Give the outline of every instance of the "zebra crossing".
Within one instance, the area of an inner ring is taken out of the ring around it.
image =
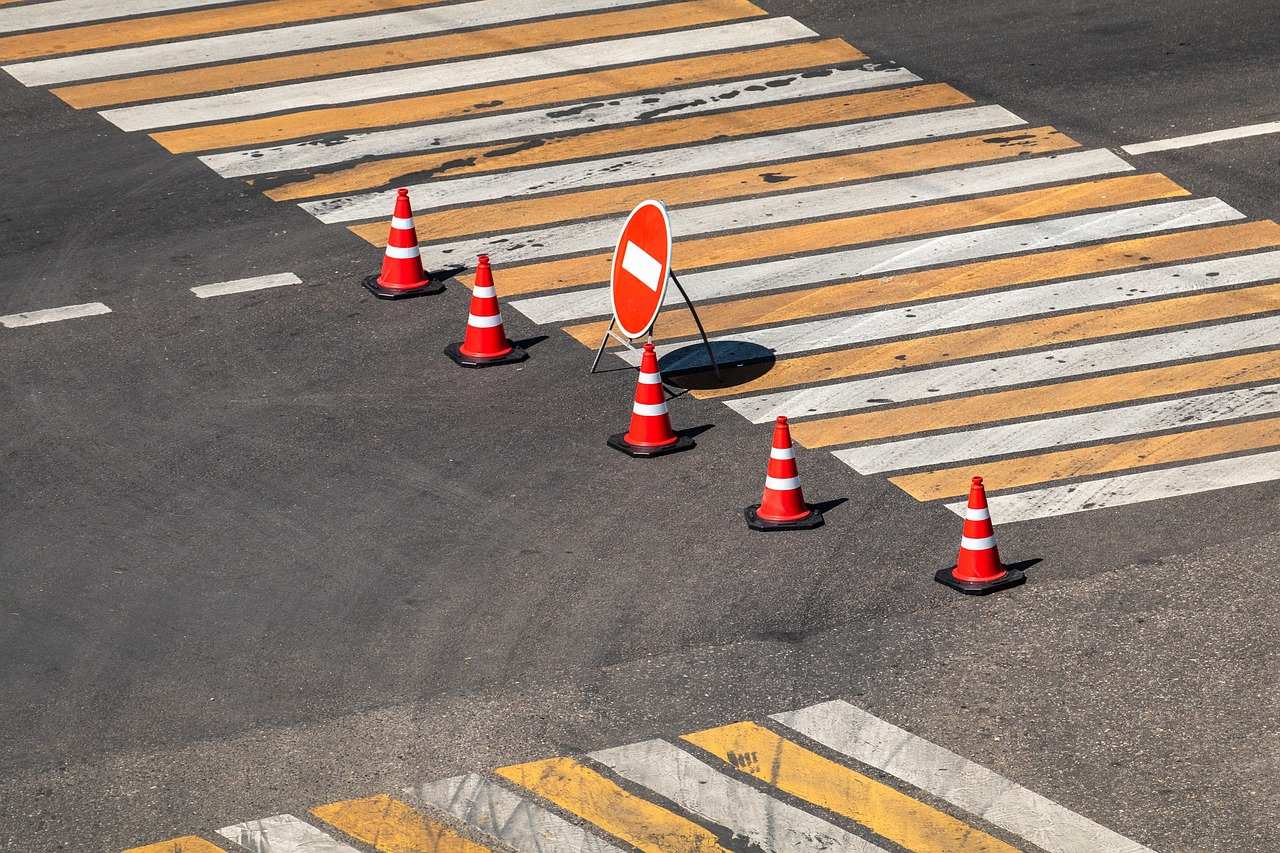
[[[959,755],[843,701],[835,700],[753,721],[737,722],[668,739],[652,739],[575,756],[557,756],[408,786],[394,795],[378,794],[316,806],[305,815],[279,814],[131,849],[125,853],[356,853],[370,849],[391,853],[483,853],[487,851],[613,853],[636,849],[650,853],[718,853],[741,850],[781,853],[920,851],[924,853],[1012,853],[1019,850],[1057,853],[1151,853],[1150,849]]]
[[[691,390],[758,424],[785,413],[801,446],[827,449],[859,475],[885,477],[909,495],[963,512],[964,479],[984,473],[997,519],[1009,522],[1126,505],[1280,479],[1280,413],[1275,410],[1280,320],[1280,225],[1247,217],[1222,199],[1201,197],[1111,151],[1086,148],[1057,130],[986,103],[744,0],[49,0],[0,6],[0,67],[23,86],[43,87],[74,109],[93,109],[122,132],[144,132],[170,153],[194,155],[212,170],[382,247],[394,188],[412,189],[425,259],[437,266],[461,266],[478,253],[492,255],[507,305],[536,323],[558,325],[587,347],[597,344],[607,320],[608,251],[625,213],[646,196],[667,202],[676,233],[675,262],[716,349],[737,384]],[[673,306],[653,332],[668,375],[708,367],[690,316]]]

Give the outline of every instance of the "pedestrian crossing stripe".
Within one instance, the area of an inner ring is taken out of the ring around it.
[[[884,476],[915,498],[956,509],[966,475],[985,473],[996,518],[1005,521],[1120,506],[1280,478],[1270,389],[1275,383],[1279,225],[1248,219],[1222,200],[1196,196],[1162,175],[1138,170],[1116,152],[1084,149],[1068,136],[892,64],[744,0],[49,0],[0,5],[0,64],[10,75],[129,130],[146,132],[172,154],[196,154],[208,167],[383,246],[389,194],[401,183],[412,186],[426,261],[452,267],[489,253],[507,304],[535,322],[562,325],[575,340],[594,347],[607,314],[608,249],[619,219],[642,197],[663,198],[672,214],[682,274],[733,385],[695,388],[755,422],[786,413],[802,446],[827,448],[859,474]],[[655,328],[667,373],[707,367],[691,317],[675,309]]]
[[[925,853],[1012,853],[1019,850],[1052,853],[1153,853],[1148,848],[1006,778],[846,702],[836,700],[754,721],[732,723],[667,739],[651,739],[581,755],[540,758],[479,773],[414,784],[394,794],[377,794],[315,806],[304,815],[282,814],[230,824],[206,835],[191,835],[131,849],[124,853],[206,853],[213,851],[268,853],[420,853],[477,853],[510,849],[522,853],[609,853],[718,853],[751,848],[764,853],[887,853],[893,849]]]

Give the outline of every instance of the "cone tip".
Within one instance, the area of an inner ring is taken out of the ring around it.
[[[655,345],[650,341],[646,341],[643,346],[643,350],[646,352],[655,352]]]
[[[983,478],[980,476],[973,476],[971,484],[974,487],[983,487]]]
[[[482,266],[487,266],[490,262],[490,257],[486,254],[479,254],[477,257],[477,265]]]
[[[409,192],[407,188],[402,187],[397,189],[397,195],[401,197],[407,197]]]
[[[788,420],[786,416],[779,415],[776,419],[776,424],[780,426],[784,426],[788,424]]]

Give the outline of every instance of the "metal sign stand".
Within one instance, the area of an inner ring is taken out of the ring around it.
[[[673,271],[669,271],[668,275],[669,279],[676,287],[686,304],[694,320],[710,360],[717,379],[721,377],[720,369],[712,347],[700,319],[692,302]],[[637,351],[633,341],[638,339],[629,339],[614,333],[613,328],[616,322],[616,318],[612,316],[596,352],[589,374],[597,372],[598,363],[604,353],[609,339],[612,338],[632,352]],[[652,343],[652,335],[651,330],[647,337]]]

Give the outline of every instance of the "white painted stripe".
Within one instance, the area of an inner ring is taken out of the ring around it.
[[[765,488],[777,491],[786,491],[796,489],[800,487],[800,482],[798,477],[786,478],[778,478],[767,476],[765,483]]]
[[[494,782],[475,774],[471,774],[419,785],[406,793],[412,805],[429,804],[440,808],[460,821],[474,827],[507,844],[520,853],[623,853],[619,848]]]
[[[407,259],[420,257],[420,250],[418,246],[404,247],[399,247],[388,245],[385,250],[385,256],[390,258],[399,259]]]
[[[669,211],[673,232],[683,237],[768,224],[774,226],[805,219],[827,217],[898,205],[917,204],[959,196],[989,193],[1030,185],[1084,178],[1130,170],[1134,167],[1109,151],[1097,150],[1025,159],[819,189],[680,208]],[[562,254],[611,247],[626,217],[612,217],[518,232],[498,234],[440,244],[432,249],[440,254],[466,256],[487,252],[500,254],[506,263],[547,258]]]
[[[961,461],[1056,448],[1169,430],[1186,429],[1228,420],[1280,413],[1280,383],[1077,414],[881,443],[834,451],[834,455],[860,473],[867,474],[929,466],[941,466]]]
[[[735,839],[742,838],[746,847],[774,853],[827,853],[832,850],[853,853],[879,853],[883,848],[717,771],[672,744],[659,740],[652,740],[627,746],[590,753],[590,758],[610,768],[621,777],[648,788],[687,811],[729,830]]]
[[[644,384],[657,385],[662,384],[661,373],[650,373],[640,372],[638,375],[638,384]]]
[[[472,293],[473,297],[484,298],[496,298],[496,288],[493,286],[478,286],[472,288]]]
[[[200,298],[207,298],[277,287],[300,284],[302,279],[292,273],[283,273],[248,278],[194,287],[190,291]]]
[[[13,328],[36,325],[84,317],[112,313],[104,303],[95,302],[49,309],[45,309],[19,313],[0,317],[0,327]]]
[[[1055,314],[1161,296],[1168,296],[1280,278],[1280,250],[1264,253],[1107,275],[862,313],[740,332],[715,338],[717,358],[724,363],[759,352],[761,347],[780,355],[858,344],[908,335],[916,335],[1031,316]],[[706,355],[691,350],[664,363],[668,370],[685,368],[706,362]],[[676,342],[659,347],[660,356],[687,347],[689,342]]]
[[[480,328],[492,328],[502,325],[502,319],[500,314],[490,315],[482,315],[468,314],[468,324],[473,327]]]
[[[577,102],[525,111],[361,133],[344,134],[322,146],[304,142],[200,156],[201,161],[225,177],[312,168],[359,159],[436,150],[528,137],[554,135],[582,129],[597,129],[653,119],[691,116],[732,107],[737,109],[788,100],[837,94],[869,88],[917,82],[921,79],[907,70],[869,63],[857,68],[834,67],[792,74],[784,74],[625,97],[606,101]]]
[[[1249,137],[1280,133],[1280,121],[1239,126],[1225,129],[1122,146],[1122,150],[1131,155],[1138,155],[1160,151],[1184,148]]]
[[[962,537],[960,545],[961,549],[975,551],[987,550],[995,547],[996,542],[994,537],[974,538],[966,537]]]
[[[836,700],[796,711],[773,715],[773,719],[843,755],[880,770],[991,823],[1051,853],[1155,853],[1149,849],[1106,828],[990,770],[842,701]]]
[[[1004,255],[1242,218],[1242,214],[1216,198],[1169,202],[1119,210],[1081,214],[1037,222],[996,227],[962,233],[762,262],[715,270],[681,273],[681,281],[691,300],[698,301],[891,273],[908,269]],[[535,322],[548,324],[609,314],[609,288],[598,287],[517,300],[511,303]],[[682,297],[669,291],[665,302],[673,303]]]
[[[967,520],[988,520],[991,518],[989,508],[967,508],[964,517]]]
[[[478,0],[470,2],[310,23],[109,50],[72,56],[29,61],[4,66],[4,70],[29,87],[219,62],[434,33],[468,27],[490,25],[573,12],[635,5],[648,0]]]
[[[0,33],[44,28],[106,20],[131,16],[231,3],[236,0],[55,0],[55,1],[0,9]]]
[[[852,123],[834,127],[813,128],[646,153],[457,178],[411,186],[413,194],[426,209],[541,193],[560,192],[752,163],[763,163],[805,156],[855,150],[861,148],[1023,124],[1021,120],[999,106],[985,106]],[[325,223],[375,218],[390,205],[395,193],[381,191],[302,203],[302,207]]]
[[[1013,522],[1166,499],[1280,479],[1280,451],[1267,452],[1068,484],[988,498],[992,510],[1002,522]],[[957,513],[959,504],[948,504],[947,508]]]
[[[658,404],[643,404],[638,402],[633,404],[633,413],[644,416],[660,416],[668,413],[668,407],[665,401]]]
[[[125,130],[152,129],[177,125],[247,117],[272,112],[342,104],[474,86],[552,74],[563,74],[624,64],[794,40],[816,35],[813,31],[791,18],[768,18],[688,30],[598,42],[588,47],[578,45],[375,72],[107,110],[100,115]],[[491,16],[509,20],[516,9],[522,18],[537,12],[545,0],[479,0],[494,5]],[[582,4],[600,4],[602,0],[574,0]],[[444,6],[434,13],[449,15],[444,10],[462,8]]]
[[[232,825],[217,830],[218,834],[254,853],[359,853],[355,848],[338,841],[310,824],[290,814],[283,814]]]
[[[662,271],[662,262],[652,256],[641,247],[628,240],[623,253],[621,265],[623,269],[639,280],[648,288],[656,293],[661,283]]]
[[[796,459],[794,447],[783,448],[771,447],[770,454],[770,459],[783,460]]]
[[[917,401],[987,391],[1007,386],[1056,381],[1113,370],[1139,368],[1182,359],[1220,355],[1239,350],[1280,345],[1280,318],[1272,316],[1019,354],[739,399],[726,404],[755,423],[771,421],[778,415],[811,416],[874,408],[888,403]]]
[[[415,221],[411,218],[402,218],[393,216],[391,220],[390,227],[399,230],[411,230],[415,229]]]

